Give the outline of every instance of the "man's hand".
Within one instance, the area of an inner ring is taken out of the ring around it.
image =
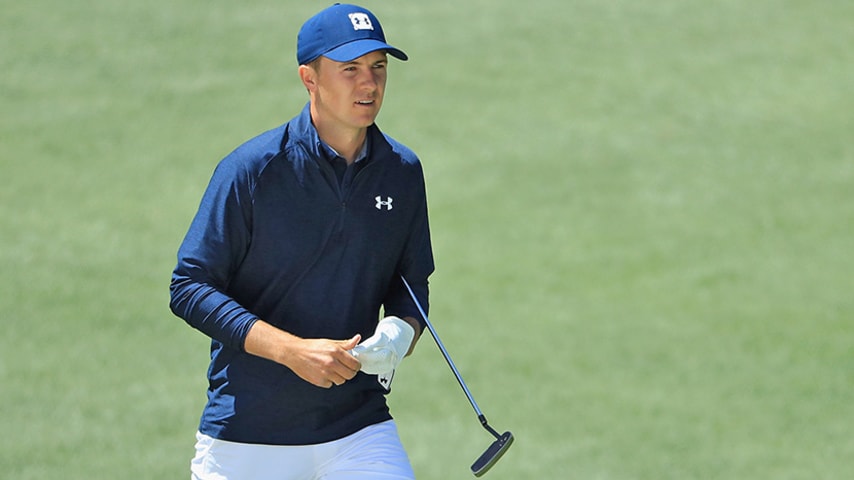
[[[249,331],[244,342],[244,349],[248,353],[274,361],[287,367],[304,380],[318,387],[329,388],[335,385],[340,385],[354,377],[361,367],[360,362],[349,352],[361,341],[361,336],[357,335],[348,340],[312,339],[304,339],[279,329],[259,319]]]
[[[414,328],[407,322],[397,317],[391,316],[383,319],[378,323],[375,334],[351,350],[353,355],[361,364],[361,371],[370,374],[383,374],[391,372],[397,368],[409,351],[416,333]]]
[[[361,336],[357,335],[347,341],[340,341],[324,339],[301,339],[296,348],[291,348],[286,365],[301,378],[319,387],[329,388],[335,385],[340,385],[354,377],[361,367],[360,363],[350,352],[359,342]]]

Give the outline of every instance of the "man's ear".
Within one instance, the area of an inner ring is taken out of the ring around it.
[[[317,71],[310,66],[306,65],[300,65],[298,71],[301,80],[306,89],[310,92],[314,92],[317,87]]]

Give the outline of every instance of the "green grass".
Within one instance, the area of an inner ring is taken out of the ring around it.
[[[421,154],[427,176],[437,270],[433,279],[432,318],[484,411],[497,428],[513,430],[517,442],[488,478],[671,479],[844,479],[854,470],[854,296],[854,173],[853,8],[849,1],[574,1],[366,2],[381,18],[390,41],[410,54],[411,62],[394,62],[380,126]],[[5,428],[0,443],[0,478],[185,478],[203,394],[208,342],[168,312],[168,286],[174,255],[215,163],[245,138],[288,120],[307,100],[295,74],[294,41],[299,24],[325,2],[0,1],[0,312],[0,408]],[[390,401],[419,479],[467,478],[467,468],[491,441],[427,337],[400,370]]]

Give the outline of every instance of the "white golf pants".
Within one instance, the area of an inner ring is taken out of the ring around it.
[[[397,432],[393,419],[363,429],[345,438],[322,444],[302,446],[278,446],[237,443],[215,439],[197,432],[196,454],[191,463],[191,480],[414,480],[414,474]]]

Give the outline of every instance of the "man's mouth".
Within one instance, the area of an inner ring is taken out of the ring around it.
[[[374,104],[374,100],[361,100],[356,102],[359,105],[372,105]]]

